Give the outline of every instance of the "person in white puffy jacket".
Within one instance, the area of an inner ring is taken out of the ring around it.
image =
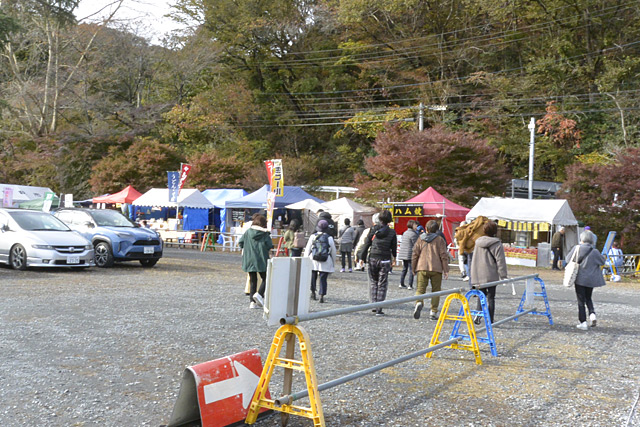
[[[316,300],[316,284],[319,275],[320,281],[319,291],[320,297],[320,303],[324,303],[327,292],[327,284],[328,274],[335,272],[336,250],[334,239],[328,233],[329,223],[325,220],[319,220],[316,229],[316,233],[310,236],[302,256],[311,258],[313,263],[311,281],[311,299]],[[316,240],[323,234],[327,236],[330,249],[326,261],[318,261],[313,259],[312,249]]]

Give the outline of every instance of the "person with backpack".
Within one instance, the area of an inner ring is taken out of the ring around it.
[[[378,222],[369,232],[363,246],[358,254],[359,258],[370,263],[368,269],[370,288],[370,298],[371,302],[381,302],[385,300],[388,287],[388,275],[391,268],[391,260],[396,257],[397,247],[397,236],[395,231],[387,225],[392,221],[391,211],[383,210],[379,215]],[[385,314],[380,308],[375,311],[377,316],[382,316]]]
[[[328,234],[329,225],[326,220],[320,220],[317,225],[316,232],[310,238],[305,248],[303,256],[312,258],[311,293],[311,299],[316,300],[316,284],[319,275],[320,281],[319,291],[320,297],[320,303],[324,303],[327,292],[327,279],[329,274],[335,271],[336,248],[333,237]]]
[[[353,249],[356,231],[354,227],[350,226],[351,222],[349,218],[344,218],[344,227],[340,230],[339,235],[339,244],[341,256],[341,268],[340,272],[345,272],[345,258],[349,259],[348,260],[348,271],[352,273],[352,257],[351,259]]]
[[[304,231],[301,228],[299,220],[293,218],[283,236],[284,240],[284,246],[288,251],[288,255],[294,257],[298,257],[301,255],[302,251],[306,245],[306,240]]]
[[[270,251],[273,247],[271,235],[267,228],[267,220],[263,215],[257,214],[253,217],[252,225],[240,238],[238,243],[242,250],[242,270],[248,273],[250,278],[250,308],[260,308],[263,304],[267,266]],[[259,274],[261,278],[261,285],[257,291],[257,278]]]

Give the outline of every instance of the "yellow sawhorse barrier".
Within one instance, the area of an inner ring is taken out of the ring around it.
[[[476,364],[482,365],[481,357],[476,335],[473,321],[470,312],[468,301],[461,293],[456,293],[448,296],[445,301],[440,315],[430,342],[430,346],[438,345],[442,342],[439,337],[445,320],[449,320],[465,322],[469,331],[470,343],[468,344],[458,343],[453,343],[446,347],[470,351],[474,352]],[[456,315],[449,315],[448,312],[450,305],[453,300],[460,300],[464,311],[462,316]],[[425,355],[426,358],[431,358],[434,352],[430,352]]]
[[[265,408],[284,413],[297,415],[313,420],[314,427],[324,427],[325,423],[319,394],[315,368],[312,356],[309,337],[306,331],[300,326],[287,324],[280,327],[276,332],[257,387],[250,405],[247,417],[245,422],[252,425],[257,419],[258,414],[261,408]],[[288,404],[276,405],[275,401],[265,397],[275,367],[281,367],[287,369],[292,369],[304,372],[310,404],[309,408]],[[298,341],[302,361],[279,357],[283,346],[289,336],[294,336]]]

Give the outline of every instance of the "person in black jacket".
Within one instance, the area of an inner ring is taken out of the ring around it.
[[[328,228],[326,232],[328,234],[335,240],[337,237],[338,231],[335,223],[332,218],[330,213],[319,209],[318,214],[318,222],[316,225],[316,229],[319,222],[319,221],[323,220],[327,221],[328,225]]]
[[[385,210],[380,213],[378,220],[380,222],[370,229],[363,246],[359,252],[358,257],[366,262],[368,256],[369,267],[368,271],[370,286],[370,298],[371,302],[380,302],[385,300],[388,286],[388,274],[391,268],[392,258],[396,258],[397,244],[397,236],[395,231],[388,226],[392,219],[391,211]],[[376,309],[376,316],[384,315],[382,309]]]

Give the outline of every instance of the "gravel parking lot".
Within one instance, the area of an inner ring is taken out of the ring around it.
[[[17,272],[0,266],[0,426],[159,426],[168,423],[185,367],[256,347],[265,358],[276,328],[267,327],[258,310],[249,310],[238,254],[169,249],[155,268],[145,269],[136,263],[117,264],[115,268],[78,271],[43,269]],[[484,426],[640,425],[640,410],[632,411],[640,389],[640,284],[626,283],[612,284],[594,291],[599,326],[586,332],[576,330],[577,312],[573,291],[562,288],[560,276],[544,270],[555,325],[551,327],[543,316],[524,316],[495,330],[500,357],[491,357],[487,344],[481,344],[483,365],[475,365],[472,352],[439,349],[431,360],[421,357],[321,393],[326,423],[332,426],[404,426],[449,425]],[[426,316],[417,321],[412,318],[412,306],[408,304],[384,310],[389,315],[376,318],[370,311],[304,323],[311,337],[319,383],[428,347],[435,323]],[[331,274],[327,304],[311,303],[312,310],[328,309],[368,302],[366,275],[358,272]],[[498,287],[496,320],[513,315],[519,301],[507,287]],[[392,274],[388,299],[410,295],[410,291],[398,288],[399,274]],[[258,426],[279,425],[279,417],[273,416],[257,422]],[[308,420],[292,416],[290,426],[311,426]],[[455,278],[444,283],[444,289],[458,287],[463,283]],[[530,274],[532,270],[510,268],[510,276]],[[282,389],[279,376],[271,384],[275,395]],[[293,390],[305,388],[302,379],[296,377]]]

